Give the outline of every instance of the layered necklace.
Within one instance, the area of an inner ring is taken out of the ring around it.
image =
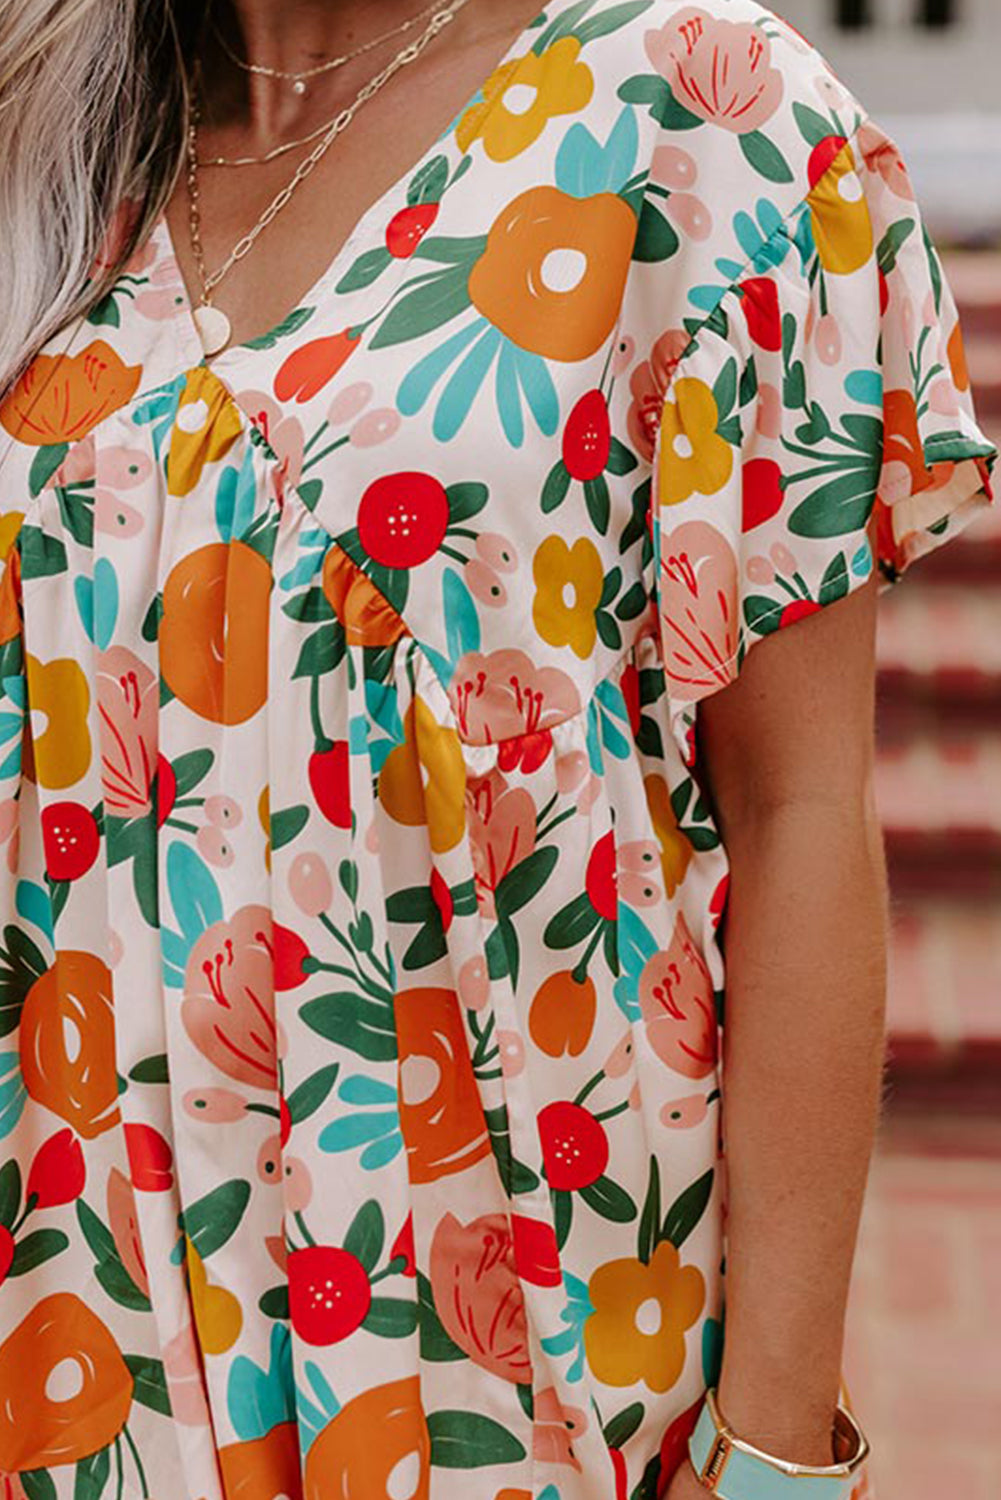
[[[207,358],[226,348],[232,333],[229,317],[212,303],[212,293],[237,262],[250,253],[262,233],[287,204],[298,187],[314,169],[338,135],[345,130],[363,104],[379,92],[400,69],[417,60],[429,43],[450,23],[468,0],[451,0],[433,11],[423,32],[362,87],[353,101],[329,122],[300,140],[289,142],[258,158],[218,158],[200,161],[198,151],[200,68],[196,65],[187,141],[187,182],[191,247],[201,286],[199,305],[193,309],[193,318]],[[199,168],[210,166],[242,166],[262,162],[317,139],[317,143],[289,180],[261,214],[253,227],[238,241],[220,267],[209,273],[206,268],[201,232]],[[328,71],[415,24],[428,13],[424,10],[396,29],[375,39],[344,58],[337,58],[311,72]],[[249,64],[240,64],[248,70],[293,79],[293,85],[312,75],[265,69]]]

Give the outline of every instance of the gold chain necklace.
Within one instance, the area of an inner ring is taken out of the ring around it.
[[[399,25],[385,32],[347,53],[336,57],[326,62],[301,71],[288,71],[250,63],[235,54],[214,22],[211,28],[223,51],[232,62],[243,71],[253,74],[292,81],[293,92],[300,96],[306,93],[306,80],[340,67],[396,36],[402,34],[437,9],[437,0]]]
[[[193,310],[193,317],[207,358],[219,352],[228,344],[231,334],[231,323],[225,312],[211,304],[211,293],[236,263],[249,253],[265,229],[286,205],[299,185],[311,173],[334,140],[350,123],[361,106],[377,93],[401,68],[415,61],[434,37],[450,23],[468,0],[452,0],[448,5],[434,13],[421,36],[398,53],[392,61],[360,90],[354,101],[339,114],[318,144],[299,166],[292,178],[264,210],[251,230],[238,241],[223,264],[209,275],[206,271],[201,226],[198,179],[197,134],[199,115],[197,94],[193,103],[187,137],[187,181],[191,245],[201,285],[200,305]]]

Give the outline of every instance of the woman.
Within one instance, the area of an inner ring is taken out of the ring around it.
[[[844,1307],[881,1090],[886,932],[884,855],[872,795],[873,643],[877,595],[984,509],[995,451],[976,427],[953,304],[895,147],[792,27],[748,0],[655,0],[451,1],[436,13],[408,0],[238,0],[204,9],[163,0],[4,6],[0,60],[3,221],[3,745],[5,873],[0,1080],[0,1471],[9,1497],[369,1500],[628,1500],[869,1493],[841,1366]]]

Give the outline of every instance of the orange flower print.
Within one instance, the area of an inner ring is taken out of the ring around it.
[[[660,30],[645,32],[646,53],[655,69],[670,84],[678,102],[701,119],[739,135],[759,130],[773,117],[782,101],[784,89],[782,73],[772,66],[771,40],[759,25],[721,20],[698,8],[690,7],[678,11]]]
[[[267,694],[268,606],[272,582],[269,564],[261,554],[241,541],[209,543],[190,552],[170,570],[163,592],[163,614],[160,625],[159,641],[162,675],[175,696],[196,715],[212,723],[230,725],[246,722],[263,706]]]
[[[470,270],[469,295],[478,311],[520,348],[560,361],[575,362],[593,355],[611,334],[617,319],[636,234],[637,220],[624,199],[609,192],[578,199],[550,186],[536,186],[518,195],[497,217],[488,233],[486,250]]]
[[[96,956],[82,951],[60,950],[50,968],[33,983],[25,998],[19,1035],[21,1069],[28,1096],[60,1117],[85,1139],[93,1139],[120,1122],[111,977],[108,967]]]
[[[456,129],[456,142],[464,153],[478,137],[482,139],[484,151],[493,162],[512,160],[536,141],[552,118],[577,112],[589,104],[594,88],[593,74],[586,64],[578,61],[582,43],[575,37],[562,37],[539,56],[532,52],[499,66],[484,85],[483,98],[464,113]]]
[[[111,1443],[123,1429],[132,1404],[133,1378],[111,1333],[98,1316],[76,1294],[58,1293],[40,1299],[0,1346],[0,1470],[27,1471],[45,1467],[71,1465]],[[69,1366],[74,1374],[70,1385],[62,1377]]]
[[[185,975],[185,998],[181,1006],[181,1020],[198,1051],[231,1080],[272,1090],[278,1081],[274,992],[275,939],[271,913],[264,905],[249,905],[238,910],[231,919],[214,923],[198,938],[189,955]]]
[[[714,1070],[717,1058],[717,1026],[711,978],[706,963],[692,939],[683,915],[678,912],[667,951],[654,953],[642,969],[639,984],[639,1002],[649,1044],[654,1053],[671,1069],[693,1079],[702,1078]]]
[[[407,1500],[428,1500],[430,1481],[430,1438],[420,1396],[420,1379],[417,1375],[372,1387],[347,1402],[317,1436],[309,1449],[305,1466],[304,1500],[378,1500],[393,1493],[389,1483],[394,1471],[407,1474]]]
[[[427,987],[402,990],[396,994],[394,1004],[399,1054],[399,1106],[401,1130],[407,1151],[410,1180],[414,1183],[430,1182],[461,1171],[490,1154],[491,1146],[456,995],[453,990]]]
[[[0,425],[21,443],[36,446],[73,442],[81,438],[134,395],[141,377],[141,366],[127,366],[104,340],[96,340],[75,356],[37,355],[0,405]]]
[[[274,393],[279,402],[285,402],[293,399],[301,403],[309,400],[319,393],[340,370],[360,343],[361,334],[352,335],[349,329],[337,334],[309,341],[293,349],[279,368],[274,379]]]
[[[508,1216],[500,1213],[484,1215],[463,1226],[452,1213],[446,1213],[435,1228],[430,1250],[429,1273],[436,1309],[448,1335],[474,1362],[500,1378],[520,1385],[531,1381],[532,1373],[524,1299],[516,1269],[513,1239]]]
[[[678,1249],[666,1238],[658,1244],[648,1264],[634,1258],[615,1259],[599,1267],[592,1275],[587,1289],[594,1310],[584,1325],[584,1346],[588,1366],[596,1379],[612,1387],[632,1386],[640,1381],[658,1395],[670,1390],[681,1377],[685,1362],[685,1331],[695,1323],[705,1303],[705,1279],[696,1265],[681,1266]]]
[[[403,619],[345,551],[335,544],[327,550],[322,571],[323,592],[343,627],[348,645],[385,646],[393,644],[409,632]]]
[[[296,1421],[285,1421],[273,1427],[261,1437],[227,1444],[220,1448],[218,1454],[225,1500],[272,1500],[283,1495],[294,1500],[301,1496],[301,1454]]]
[[[393,821],[412,827],[427,826],[429,841],[434,852],[444,852],[454,848],[462,836],[465,826],[465,763],[458,735],[449,725],[440,725],[423,699],[415,695],[404,715],[404,743],[396,746],[387,757],[379,774],[379,802]]]

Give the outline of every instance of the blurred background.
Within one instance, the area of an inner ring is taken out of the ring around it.
[[[917,560],[903,585],[882,598],[878,630],[878,792],[890,870],[892,927],[886,1105],[861,1228],[848,1326],[845,1370],[851,1396],[870,1432],[875,1500],[1001,1500],[1001,472],[996,474],[999,504],[936,554]],[[1001,0],[770,0],[775,8],[809,37],[900,146],[959,304],[981,423],[993,439],[1001,438]]]

